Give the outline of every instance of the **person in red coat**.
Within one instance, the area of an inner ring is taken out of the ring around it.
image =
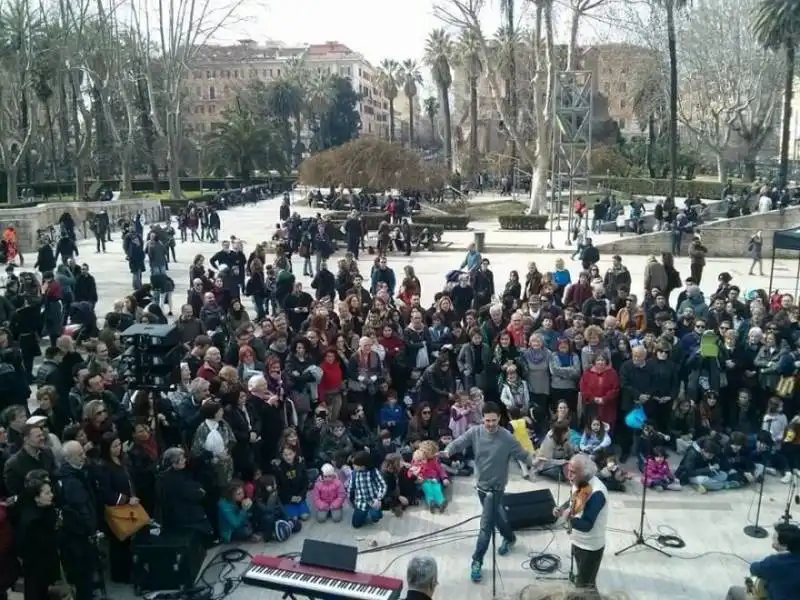
[[[613,430],[617,417],[617,409],[620,386],[619,378],[616,372],[611,366],[606,356],[601,352],[593,357],[591,368],[584,372],[580,380],[580,391],[584,407],[594,406],[594,414],[603,422],[608,424]]]

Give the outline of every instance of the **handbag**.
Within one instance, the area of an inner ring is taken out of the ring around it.
[[[129,538],[147,525],[150,521],[150,517],[141,505],[122,504],[114,506],[105,506],[104,510],[106,522],[110,530],[118,540],[123,541]]]
[[[642,429],[646,420],[646,415],[642,406],[636,406],[625,416],[625,423],[629,428],[638,430]]]
[[[796,377],[792,374],[787,376],[781,376],[776,386],[775,391],[776,395],[782,398],[789,398],[794,394],[796,381]]]

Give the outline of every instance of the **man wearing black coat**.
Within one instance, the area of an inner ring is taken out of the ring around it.
[[[68,582],[75,587],[75,600],[93,600],[93,581],[95,573],[99,567],[99,557],[96,545],[96,535],[98,530],[97,511],[93,484],[85,464],[86,460],[84,450],[80,443],[73,440],[65,443],[63,449],[65,461],[57,472],[57,492],[62,512],[61,548],[64,571]]]
[[[332,301],[335,300],[336,282],[335,276],[327,269],[327,260],[320,261],[318,270],[311,283],[311,287],[316,290],[316,301],[328,296]]]
[[[88,264],[83,263],[76,277],[76,281],[74,293],[74,302],[88,302],[94,307],[98,300],[97,288],[95,278],[90,274]]]
[[[45,470],[52,478],[56,470],[55,460],[52,451],[46,447],[46,440],[43,430],[38,424],[34,425],[26,424],[22,429],[22,448],[15,453],[5,462],[3,474],[6,494],[10,497],[20,495],[24,490],[24,482],[27,474],[35,470]]]
[[[40,247],[37,252],[37,259],[34,265],[35,270],[36,269],[41,273],[55,270],[57,265],[56,257],[52,246],[47,239]]]
[[[75,241],[66,235],[62,235],[61,239],[58,242],[56,248],[56,254],[60,256],[62,263],[66,264],[69,259],[80,255],[79,254]]]
[[[347,245],[347,251],[352,253],[355,259],[357,260],[359,255],[359,246],[362,235],[361,224],[356,211],[352,211],[348,219],[343,226]]]

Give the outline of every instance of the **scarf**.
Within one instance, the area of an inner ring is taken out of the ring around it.
[[[545,348],[533,349],[535,348],[527,348],[524,353],[524,356],[527,362],[531,364],[538,365],[545,361],[547,354]]]
[[[572,355],[569,353],[556,352],[555,355],[557,358],[559,366],[564,367],[568,367],[572,365]]]
[[[151,435],[146,441],[142,442],[138,442],[138,444],[149,458],[157,460],[159,456],[158,445],[155,437]]]

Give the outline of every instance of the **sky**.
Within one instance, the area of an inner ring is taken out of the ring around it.
[[[445,25],[433,14],[436,2],[447,4],[447,0],[406,0],[395,2],[388,0],[252,0],[255,4],[245,0],[247,9],[243,20],[225,28],[214,37],[215,41],[226,42],[247,38],[263,43],[267,40],[278,40],[289,44],[322,43],[329,41],[341,42],[362,55],[373,64],[378,64],[383,58],[392,58],[399,61],[410,58],[422,61],[426,39],[432,30]],[[583,43],[608,38],[609,21],[587,18],[582,21],[580,38]],[[488,38],[500,27],[500,0],[485,0],[485,7],[481,13],[482,27]],[[569,0],[555,0],[556,14],[556,39],[565,41],[568,28],[568,12]],[[528,21],[532,11],[530,3],[517,0],[520,24]],[[426,89],[430,84],[427,69],[422,69],[426,79]]]

